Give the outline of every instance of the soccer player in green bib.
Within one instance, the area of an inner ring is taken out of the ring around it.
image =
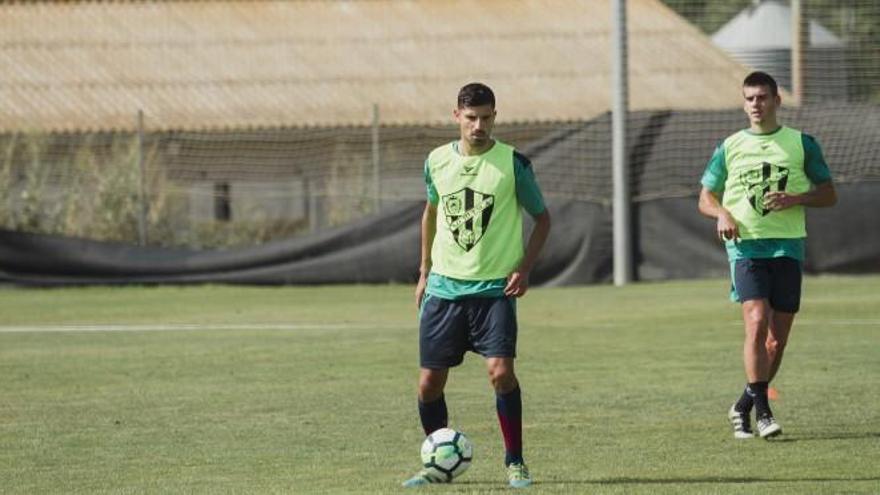
[[[472,83],[461,88],[453,114],[459,126],[460,138],[433,150],[426,160],[424,174],[427,185],[427,201],[421,221],[421,257],[420,276],[415,292],[415,301],[420,313],[420,371],[418,387],[418,406],[421,423],[426,435],[447,425],[448,419],[444,390],[450,368],[461,364],[466,351],[473,351],[485,359],[490,383],[495,390],[497,414],[506,450],[505,465],[509,485],[519,489],[532,483],[522,455],[522,406],[520,386],[514,371],[517,335],[515,299],[525,294],[528,288],[530,272],[549,233],[551,221],[529,160],[510,146],[491,137],[496,114],[494,93],[482,83]],[[424,470],[402,483],[408,487],[439,482]],[[535,221],[527,246],[523,246],[523,208]]]
[[[800,308],[802,270],[805,248],[805,207],[826,207],[834,205],[837,199],[830,172],[815,138],[797,130],[779,125],[776,114],[782,102],[775,79],[763,72],[752,72],[743,81],[744,108],[751,126],[726,138],[716,149],[702,177],[699,210],[703,214],[716,220],[716,235],[726,245],[732,277],[732,299],[741,303],[745,332],[743,355],[747,384],[739,399],[729,408],[728,417],[736,439],[754,438],[749,415],[754,407],[758,436],[767,439],[780,435],[783,431],[769,407],[768,388],[779,369],[795,315]]]

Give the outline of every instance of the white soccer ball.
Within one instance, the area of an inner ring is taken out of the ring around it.
[[[423,466],[434,482],[450,482],[467,470],[471,463],[473,454],[473,446],[469,439],[462,433],[449,428],[442,428],[430,434],[423,443],[421,449],[421,457]]]

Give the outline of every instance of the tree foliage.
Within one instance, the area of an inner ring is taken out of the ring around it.
[[[841,39],[847,44],[847,59],[850,66],[851,96],[876,102],[880,101],[880,86],[877,82],[880,78],[880,0],[804,0],[801,5],[809,19],[817,21]],[[741,11],[759,2],[752,0],[662,0],[665,4],[710,36]]]

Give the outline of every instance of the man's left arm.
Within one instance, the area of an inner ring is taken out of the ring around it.
[[[796,194],[784,192],[772,192],[765,194],[765,206],[769,209],[775,211],[783,210],[796,205],[800,205],[808,207],[829,207],[835,205],[837,201],[836,191],[832,181],[830,180],[817,185],[809,191],[801,194]]]
[[[529,283],[529,275],[549,235],[551,224],[550,215],[546,209],[538,215],[533,215],[535,224],[529,238],[524,256],[520,264],[515,271],[508,276],[507,284],[504,291],[505,295],[513,297],[519,297],[525,294],[528,289]]]
[[[809,207],[830,207],[837,203],[836,191],[834,187],[829,168],[825,160],[818,142],[811,136],[804,133],[802,139],[804,150],[804,170],[814,186],[811,190],[801,194],[795,194],[783,192],[772,192],[765,195],[765,205],[768,209],[776,211],[781,210],[797,205]]]
[[[525,294],[529,286],[529,275],[549,235],[551,224],[550,215],[543,200],[543,196],[535,178],[530,162],[526,157],[516,152],[514,158],[517,202],[533,217],[535,224],[528,240],[523,258],[517,268],[508,276],[504,294],[510,297],[519,297]]]

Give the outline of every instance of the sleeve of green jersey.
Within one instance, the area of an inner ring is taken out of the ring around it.
[[[517,199],[520,204],[530,215],[535,216],[544,212],[546,208],[542,193],[537,183],[531,164],[530,160],[518,152],[514,151],[514,169]]]
[[[804,169],[806,174],[812,183],[816,184],[820,184],[831,180],[831,175],[829,167],[825,160],[819,143],[810,135],[802,133],[802,141],[804,152]]]
[[[727,171],[725,159],[725,155],[723,143],[719,143],[708,163],[701,180],[701,184],[709,190],[718,193],[723,192],[725,183],[727,179]]]
[[[433,205],[438,204],[439,200],[439,196],[431,178],[427,159],[424,165],[424,177],[426,185],[427,198],[429,202]]]

